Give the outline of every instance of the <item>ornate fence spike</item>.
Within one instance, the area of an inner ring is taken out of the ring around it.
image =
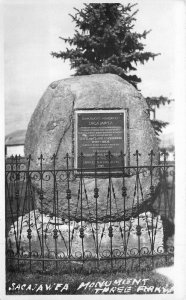
[[[51,158],[51,160],[57,161],[56,160],[58,159],[56,154],[55,152]]]
[[[119,157],[120,159],[121,157],[121,162],[123,167],[125,164],[125,159],[126,155],[127,154],[123,153],[123,151],[121,151]]]
[[[136,150],[136,152],[132,155],[135,156],[138,158],[140,155],[141,157],[141,152],[140,154],[138,150]]]
[[[82,151],[79,156],[80,158],[84,158],[84,155]]]
[[[112,161],[110,160],[114,157],[113,156],[110,150],[109,149],[108,154],[105,155],[106,159],[110,162]]]
[[[97,171],[96,168],[97,170],[98,159],[99,157],[97,151],[95,153],[95,172]]]
[[[124,158],[126,155],[121,149],[119,157]]]
[[[164,162],[166,162],[167,158],[169,155],[167,151],[165,150],[167,149],[163,149],[161,153],[160,152],[160,156],[164,156],[163,157]]]
[[[39,158],[37,159],[42,161],[41,162],[44,160],[45,160],[42,153],[41,154]]]
[[[65,159],[69,160],[71,158],[69,154],[67,152],[64,158]]]
[[[150,153],[147,154],[152,157],[156,155],[155,154],[153,150],[151,150]]]
[[[141,156],[141,155],[137,149],[136,152],[132,155],[136,157],[137,170],[137,174],[138,173],[139,157]],[[139,176],[138,175],[138,174],[135,175]]]
[[[80,160],[80,167],[83,168],[84,155],[82,151],[78,157]]]

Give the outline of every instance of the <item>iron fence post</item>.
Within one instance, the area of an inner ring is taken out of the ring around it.
[[[141,264],[140,259],[141,255],[140,242],[141,232],[141,228],[139,220],[139,158],[141,155],[137,149],[135,153],[136,154],[132,154],[136,157],[136,183],[137,199],[137,206],[138,224],[136,228],[136,232],[138,237],[138,247],[139,263],[139,270],[140,268],[140,262]]]
[[[123,215],[124,229],[123,228],[124,232],[124,246],[125,262],[125,271],[126,269],[126,261],[127,251],[126,234],[126,217],[125,219],[126,211],[126,203],[127,189],[125,185],[125,158],[126,154],[124,154],[121,150],[120,158],[121,156],[122,172],[122,189],[123,205],[124,213]]]
[[[29,254],[30,262],[29,261],[30,268],[30,272],[31,270],[31,243],[32,235],[30,215],[30,210],[31,206],[29,201],[29,227],[27,231],[27,237],[29,241]],[[27,157],[28,163],[27,173],[26,180],[26,198],[27,196],[27,189],[31,187],[31,180],[29,172],[30,167],[31,155],[29,155],[28,159]]]
[[[54,184],[54,213],[55,223],[53,232],[53,236],[55,243],[55,259],[58,259],[57,258],[58,252],[57,247],[58,231],[56,227],[57,218],[56,201],[56,183],[57,185],[56,178],[56,160],[57,158],[55,152],[51,159],[53,160],[53,174],[54,178],[53,176]],[[56,268],[58,271],[58,261],[56,260]]]
[[[108,169],[109,175],[108,173],[109,179],[109,213],[110,219],[108,231],[109,231],[110,243],[111,262],[111,268],[113,268],[113,247],[112,242],[113,242],[112,240],[113,236],[112,219],[112,188],[111,183],[112,185],[111,178],[111,163],[112,155],[110,151],[108,151],[108,155],[106,156],[108,160]]]
[[[97,262],[97,266],[99,269],[99,260],[98,243],[98,204],[99,190],[97,186],[97,158],[98,160],[97,150],[95,153],[95,175],[94,173],[95,179],[95,184],[94,193],[94,197],[96,200],[96,248]]]
[[[66,196],[68,203],[68,212],[69,228],[68,234],[69,244],[69,249],[68,254],[70,260],[71,257],[71,248],[70,239],[71,235],[70,226],[70,201],[71,197],[70,182],[70,176],[69,165],[69,161],[70,157],[68,153],[67,153],[65,157],[66,161],[66,165],[67,179],[67,185]]]
[[[155,156],[154,152],[153,151],[152,149],[148,155],[150,156],[150,195],[152,200],[153,200],[154,194],[153,177],[153,156]],[[153,223],[154,219],[154,214],[153,209],[151,215],[152,213],[151,226],[152,233],[151,244],[152,260],[152,265],[154,268],[154,258],[153,260],[154,252],[154,221]]]
[[[41,234],[42,236],[41,235],[42,244],[41,248],[42,264],[42,268],[44,272],[45,263],[44,265],[44,238],[43,221],[43,198],[44,200],[43,191],[43,161],[44,159],[42,153],[41,153],[40,157],[37,159],[40,160],[40,177],[41,181],[40,188],[40,197],[39,197],[41,201],[41,218],[42,222],[41,226],[42,230]]]
[[[18,263],[18,272],[19,270],[19,263],[20,249],[18,239],[19,233],[18,235],[19,229],[19,221],[18,223],[19,215],[19,189],[18,184],[19,186],[19,181],[20,177],[18,171],[18,157],[16,154],[15,159],[16,172],[15,185],[15,193],[16,205],[17,221],[17,247],[18,261],[17,259]]]
[[[82,152],[81,151],[80,158],[80,192],[81,208],[81,221],[80,236],[82,243],[82,249],[83,263],[84,261],[84,236],[83,219],[83,190],[82,192],[83,186],[83,162],[84,156]]]

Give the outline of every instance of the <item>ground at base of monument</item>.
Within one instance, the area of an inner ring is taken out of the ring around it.
[[[74,273],[75,274],[50,274],[28,273],[7,272],[6,293],[8,295],[29,295],[70,294],[68,295],[77,294],[142,294],[170,294],[174,293],[174,283],[166,277],[153,271],[135,272],[131,272],[128,274],[122,272],[110,273],[96,273],[87,275]]]

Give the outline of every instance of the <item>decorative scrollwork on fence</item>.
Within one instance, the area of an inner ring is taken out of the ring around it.
[[[56,262],[56,266],[59,261],[84,265],[88,262],[96,262],[97,266],[102,262],[109,262],[113,268],[113,262],[123,264],[124,269],[131,266],[139,267],[141,260],[150,257],[153,261],[158,257],[165,257],[165,261],[169,261],[167,257],[174,257],[174,245],[166,246],[164,236],[166,232],[163,218],[173,219],[174,205],[174,182],[175,178],[174,165],[169,163],[165,152],[162,156],[162,160],[158,163],[152,150],[149,154],[145,165],[139,165],[143,154],[136,151],[134,158],[135,165],[130,166],[125,163],[125,154],[121,153],[119,157],[121,164],[116,171],[112,164],[114,157],[111,152],[106,156],[108,167],[103,170],[99,169],[96,162],[92,165],[91,176],[84,167],[85,155],[80,154],[80,169],[71,168],[73,157],[66,155],[62,164],[64,168],[58,169],[58,161],[55,154],[51,159],[51,163],[41,155],[38,160],[37,169],[31,169],[32,160],[31,156],[27,159],[22,160],[18,157],[7,159],[5,171],[6,195],[6,229],[7,259],[18,261],[22,259],[29,262],[30,268],[35,261],[41,261],[43,269],[48,261]],[[101,182],[104,180],[108,185],[107,194],[103,195]],[[52,212],[45,211],[44,204],[48,202],[52,203]],[[127,178],[133,178],[133,185],[127,185]],[[128,207],[128,200],[132,193],[132,206]],[[46,198],[46,188],[50,190],[50,197]],[[63,206],[59,203],[63,196]],[[104,197],[106,206],[102,206]],[[116,188],[116,177],[119,193]],[[93,159],[99,159],[96,154]],[[145,192],[148,197],[148,202],[145,197]],[[98,215],[104,211],[103,216]],[[88,212],[85,219],[85,211]],[[122,205],[118,206],[119,200]]]

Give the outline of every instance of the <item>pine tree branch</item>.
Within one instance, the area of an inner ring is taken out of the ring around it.
[[[151,120],[151,123],[155,131],[156,135],[160,136],[158,135],[161,133],[162,133],[163,128],[164,128],[169,124],[168,122],[164,122],[159,120]]]
[[[149,106],[150,107],[155,106],[159,108],[160,105],[165,105],[166,103],[169,104],[173,101],[175,100],[173,99],[169,99],[168,97],[160,96],[158,97],[147,97],[145,98],[147,103]]]

